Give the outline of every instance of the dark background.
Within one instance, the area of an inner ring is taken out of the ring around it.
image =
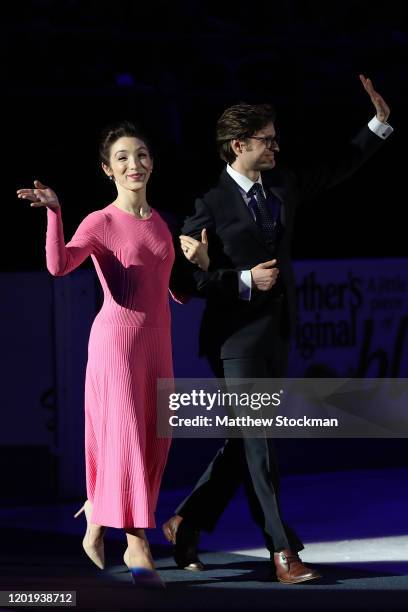
[[[298,214],[293,253],[295,259],[407,257],[405,215],[406,199],[408,56],[408,2],[294,0],[261,2],[184,0],[172,2],[44,0],[9,4],[2,22],[2,139],[3,145],[1,271],[9,272],[45,269],[45,211],[32,209],[14,196],[17,188],[30,186],[36,177],[56,190],[62,205],[67,240],[85,215],[108,204],[115,195],[98,164],[98,140],[101,129],[112,121],[128,118],[142,123],[153,137],[155,170],[147,191],[150,205],[182,217],[192,209],[194,198],[211,186],[223,168],[214,146],[215,121],[228,105],[241,101],[274,103],[278,112],[276,124],[281,136],[281,152],[277,161],[290,165],[302,164],[313,156],[326,157],[374,116],[375,111],[357,76],[360,72],[370,77],[391,108],[390,123],[396,130],[381,151],[350,180],[323,195]],[[286,442],[287,452],[280,455],[284,472],[353,467],[357,456],[361,467],[406,463],[405,441],[328,441]],[[167,484],[191,483],[200,474],[195,463],[184,458],[198,452],[196,441],[175,441],[170,468],[174,477]],[[8,465],[7,485],[23,495],[12,473],[24,473],[32,454],[11,447],[1,450]],[[49,480],[53,479],[49,457],[33,461]],[[200,454],[211,456],[213,443],[200,442]],[[308,463],[298,453],[308,454]]]
[[[390,143],[352,179],[321,197],[299,214],[294,246],[294,258],[388,257],[406,255],[406,235],[404,224],[407,127],[405,121],[407,95],[408,5],[404,0],[387,2],[295,0],[262,2],[184,0],[169,2],[43,0],[10,4],[0,40],[4,64],[2,73],[3,153],[3,231],[1,266],[3,270],[44,269],[44,211],[31,210],[14,196],[16,188],[30,186],[36,177],[55,189],[62,203],[67,239],[87,212],[107,205],[113,198],[113,191],[100,170],[97,152],[99,133],[106,124],[125,117],[141,122],[152,135],[155,148],[155,171],[147,194],[154,207],[171,211],[181,217],[192,208],[194,198],[213,184],[222,168],[214,146],[214,124],[226,106],[239,101],[274,102],[278,113],[276,124],[281,136],[280,160],[289,165],[301,163],[312,156],[325,156],[354,134],[375,112],[357,74],[366,73],[391,107],[390,123],[396,128]]]

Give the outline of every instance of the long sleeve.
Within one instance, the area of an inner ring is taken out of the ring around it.
[[[206,228],[208,237],[209,247],[210,266],[207,272],[203,271],[195,265],[185,260],[182,265],[186,271],[186,276],[194,279],[194,284],[199,297],[207,297],[212,294],[220,294],[230,298],[234,298],[239,299],[238,272],[224,264],[223,248],[215,231],[213,219],[211,214],[203,199],[197,198],[195,204],[195,210],[194,214],[186,219],[182,231],[183,234],[189,235],[198,240],[201,240],[201,229]]]
[[[96,252],[103,239],[104,225],[104,217],[100,211],[96,211],[87,216],[80,224],[70,242],[65,245],[63,226],[61,212],[61,208],[53,209],[47,208],[46,260],[47,270],[54,276],[62,276],[67,274],[76,268],[90,255]]]
[[[348,178],[351,175],[384,144],[384,140],[375,133],[366,125],[349,143],[337,149],[333,154],[327,153],[324,159],[315,160],[308,164],[297,173],[298,185],[301,197],[301,201],[309,201],[326,189],[332,187]]]

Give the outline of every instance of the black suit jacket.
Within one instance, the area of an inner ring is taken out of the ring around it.
[[[354,139],[329,159],[315,163],[297,172],[278,167],[262,176],[263,186],[281,200],[281,221],[284,233],[276,248],[268,246],[242,197],[237,184],[224,169],[221,175],[218,185],[196,200],[194,213],[185,220],[182,233],[200,239],[201,229],[207,228],[211,265],[207,274],[188,262],[189,271],[199,295],[207,299],[200,332],[200,354],[218,355],[222,358],[264,356],[272,354],[277,331],[277,316],[281,335],[288,337],[293,328],[295,316],[295,281],[290,258],[290,251],[296,208],[301,202],[312,199],[323,190],[335,185],[349,176],[385,142],[366,126]],[[273,258],[277,259],[280,272],[278,285],[270,291],[264,292],[253,290],[251,300],[245,301],[239,297],[238,282],[238,273]]]

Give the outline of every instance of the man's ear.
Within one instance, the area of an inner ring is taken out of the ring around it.
[[[237,139],[232,139],[231,141],[231,145],[230,145],[235,154],[237,155],[243,152],[243,143],[241,140]]]

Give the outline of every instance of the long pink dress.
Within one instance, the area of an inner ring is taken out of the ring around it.
[[[171,440],[156,438],[156,378],[173,378],[168,291],[170,274],[174,259],[174,252],[171,234],[166,224],[154,209],[150,218],[141,220],[111,204],[103,209],[91,213],[82,221],[70,242],[65,246],[60,209],[47,211],[48,221],[46,247],[47,268],[55,276],[65,275],[80,265],[91,254],[104,294],[104,302],[92,325],[89,342],[85,389],[85,450],[88,499],[93,503],[92,522],[106,526],[143,528],[156,526],[154,516],[160,484]]]

